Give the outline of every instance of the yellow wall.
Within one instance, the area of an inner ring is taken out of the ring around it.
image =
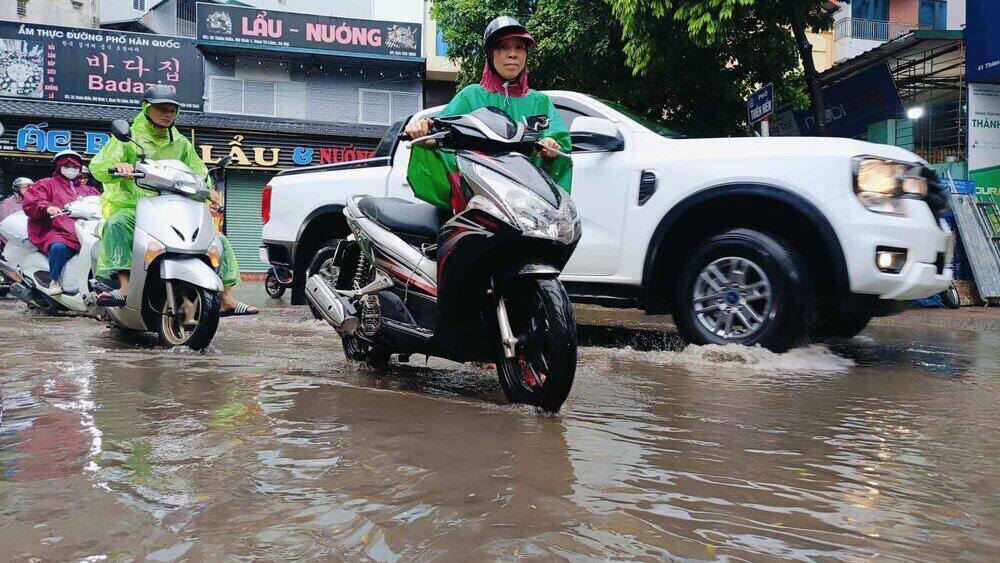
[[[833,66],[834,46],[834,34],[832,30],[821,34],[807,32],[807,37],[813,47],[813,57],[814,63],[818,72],[822,72]]]

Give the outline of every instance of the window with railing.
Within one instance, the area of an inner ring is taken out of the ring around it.
[[[934,29],[947,29],[947,4],[945,0],[920,0],[919,11],[919,23],[924,26]]]
[[[17,0],[17,15],[20,17],[27,17],[27,6],[28,0]]]
[[[132,6],[134,10],[141,11],[145,11],[145,0],[132,0]]]
[[[886,42],[907,34],[917,29],[925,29],[930,26],[901,22],[895,22],[855,18],[851,17],[837,21],[834,28],[835,40],[849,38],[862,40]]]

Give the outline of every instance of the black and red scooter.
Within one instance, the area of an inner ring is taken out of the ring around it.
[[[395,198],[359,196],[350,200],[344,212],[353,235],[342,241],[306,283],[307,298],[318,313],[341,334],[347,357],[377,365],[386,363],[391,355],[425,354],[462,362],[496,363],[502,388],[510,401],[535,405],[549,411],[558,411],[571,389],[577,359],[576,326],[568,295],[557,278],[576,247],[582,232],[573,200],[527,158],[539,148],[539,130],[546,128],[544,118],[535,119],[536,129],[515,122],[498,108],[481,108],[469,114],[435,119],[430,135],[411,141],[415,144],[436,143],[436,150],[453,152],[460,172],[452,178],[453,217],[432,205]]]

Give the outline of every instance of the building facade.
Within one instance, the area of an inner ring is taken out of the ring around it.
[[[840,2],[840,7],[835,17],[833,59],[835,63],[852,58],[917,29],[931,29],[942,30],[948,28],[948,0],[853,0],[849,3]]]
[[[348,161],[369,157],[390,123],[423,108],[425,62],[423,28],[426,9],[420,0],[352,0],[333,2],[282,0],[196,2],[184,0],[102,0],[99,17],[104,29],[78,29],[57,25],[35,25],[28,36],[15,19],[0,22],[0,41],[9,40],[15,62],[37,66],[37,71],[17,85],[0,83],[0,183],[6,191],[12,178],[23,175],[37,178],[51,173],[51,157],[68,146],[90,157],[106,142],[110,120],[135,116],[143,88],[156,83],[175,85],[184,108],[176,125],[193,142],[204,162],[210,166],[228,154],[234,158],[225,193],[225,227],[244,272],[267,269],[257,256],[262,226],[260,214],[261,192],[268,179],[283,169]]]
[[[73,27],[94,28],[99,26],[100,0],[3,0],[0,4],[0,20],[17,21],[35,23],[43,23]]]

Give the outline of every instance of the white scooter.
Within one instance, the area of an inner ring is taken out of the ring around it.
[[[214,337],[219,323],[221,295],[225,288],[217,272],[222,260],[223,245],[214,225],[209,207],[203,203],[210,197],[209,185],[179,160],[150,160],[144,155],[145,149],[135,143],[141,152],[133,176],[138,187],[157,192],[157,196],[140,198],[137,207],[129,285],[124,305],[110,306],[103,300],[94,300],[95,305],[104,306],[113,324],[128,331],[157,333],[160,341],[165,347],[186,346],[197,350],[206,348]],[[125,120],[117,120],[111,125],[114,136],[122,142],[133,142],[129,125]],[[90,286],[96,291],[110,291],[117,281],[94,279]],[[227,157],[212,173],[220,176],[230,161]],[[95,272],[97,252],[91,252]],[[110,173],[123,178],[113,168]]]
[[[51,313],[68,312],[87,313],[89,309],[88,282],[93,277],[91,269],[92,259],[91,253],[97,240],[96,234],[101,218],[99,196],[86,196],[69,203],[64,208],[63,213],[76,220],[75,227],[77,237],[81,244],[81,251],[68,260],[63,271],[61,293],[53,294],[49,287],[50,282],[48,258],[37,249],[28,239],[27,228],[28,219],[23,211],[12,214],[0,222],[0,232],[7,240],[0,263],[0,269],[5,277],[12,281],[9,291],[32,307]]]

